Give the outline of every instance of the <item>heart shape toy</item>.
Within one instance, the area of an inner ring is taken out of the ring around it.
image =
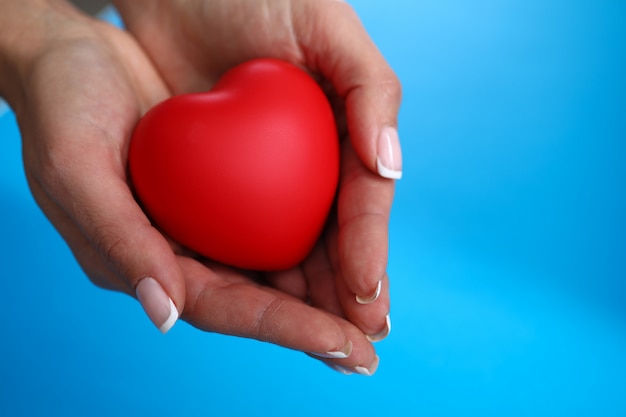
[[[293,65],[273,59],[258,59],[243,63],[227,72],[209,92],[175,96],[155,106],[144,115],[135,128],[129,150],[129,172],[136,194],[150,218],[165,233],[180,243],[208,258],[240,268],[259,270],[281,270],[291,268],[303,260],[311,250],[322,231],[335,195],[339,173],[339,144],[332,109],[323,91],[309,75]]]

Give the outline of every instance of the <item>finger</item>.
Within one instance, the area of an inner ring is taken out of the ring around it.
[[[337,281],[337,292],[347,319],[360,329],[365,335],[370,342],[378,342],[384,339],[390,334],[391,328],[390,314],[389,281],[386,275],[381,282],[381,293],[376,303],[364,304],[358,303],[342,278]]]
[[[351,6],[344,2],[315,2],[317,19],[310,19],[310,14],[304,13],[299,16],[298,24],[303,28],[301,35],[301,43],[306,48],[308,65],[312,70],[321,72],[331,82],[338,93],[345,101],[348,130],[354,147],[362,162],[369,169],[386,178],[399,179],[402,174],[402,159],[397,130],[397,119],[401,98],[401,86],[398,78],[368,35]]]
[[[308,297],[308,288],[306,279],[301,268],[298,266],[291,269],[283,271],[271,272],[265,274],[265,280],[268,285],[285,293],[293,296],[301,300],[306,301]]]
[[[309,356],[319,359],[334,370],[346,374],[355,373],[367,376],[372,376],[377,370],[379,363],[379,359],[372,344],[367,339],[360,330],[356,328],[353,324],[341,318],[335,316],[333,318],[348,336],[352,342],[352,351],[348,358],[320,358],[313,355]]]
[[[318,356],[338,358],[348,357],[352,350],[352,343],[341,326],[336,323],[330,315],[308,305],[297,299],[286,294],[280,295],[277,290],[265,290],[260,286],[224,279],[198,262],[188,258],[178,258],[184,270],[187,284],[187,301],[184,316],[189,323],[203,330],[260,340],[304,352],[314,352]]]
[[[336,259],[330,257],[337,251],[329,251],[326,241],[331,245],[336,242],[337,230],[336,221],[331,221],[325,232],[326,238],[320,239],[307,259],[303,262],[302,267],[303,272],[306,277],[309,288],[309,297],[312,305],[325,310],[339,317],[343,317],[344,315],[341,304],[338,299],[335,280],[338,269]]]
[[[400,178],[402,171],[401,155],[397,131],[397,118],[401,97],[401,88],[398,79],[367,34],[357,16],[346,2],[315,2],[317,19],[303,19],[299,22],[305,29],[300,42],[307,48],[307,63],[320,73],[332,83],[336,92],[344,99],[348,132],[352,146],[343,143],[342,177],[340,187],[338,206],[339,231],[338,250],[341,278],[359,303],[372,303],[380,297],[387,261],[388,221],[393,193],[393,182],[385,178]]]
[[[393,193],[393,185],[388,181],[373,173],[360,163],[349,143],[344,142],[342,152],[342,171],[338,197],[338,259],[342,276],[346,284],[358,302],[362,304],[373,303],[380,295],[382,289],[381,284],[386,271],[388,252],[388,225]]]
[[[333,288],[329,290],[335,295],[331,298],[339,305],[336,308],[340,310],[341,314],[357,326],[366,336],[371,342],[377,342],[383,339],[389,335],[391,326],[389,314],[389,284],[386,273],[380,285],[380,291],[378,295],[378,300],[374,303],[363,304],[362,302],[358,302],[352,291],[347,286],[345,277],[342,275],[339,260],[337,242],[338,226],[335,224],[329,227],[325,246],[327,250],[326,255],[328,260],[333,267],[333,277],[329,280]],[[313,289],[313,282],[311,286]]]
[[[91,22],[77,13],[59,9],[59,14],[50,14],[50,20],[59,19],[61,29],[54,33],[45,53],[29,64],[25,73],[23,101],[18,117],[23,136],[25,165],[45,209],[82,259],[82,265],[99,276],[96,281],[124,290],[137,296],[151,320],[165,333],[178,317],[177,305],[184,307],[183,277],[174,255],[166,240],[154,229],[134,200],[126,181],[125,171],[127,144],[133,126],[142,110],[167,92],[149,61],[131,38],[107,25]]]
[[[64,239],[81,267],[93,284],[105,289],[121,292],[129,293],[128,285],[105,265],[100,256],[94,249],[90,243],[67,215],[55,202],[51,200],[41,188],[38,182],[32,181],[27,172],[29,183],[33,196],[45,215]]]
[[[174,254],[166,239],[155,229],[136,203],[124,178],[124,169],[119,162],[119,151],[106,145],[107,141],[100,131],[83,127],[79,139],[84,144],[74,143],[75,137],[63,137],[68,142],[72,142],[63,147],[63,153],[52,151],[45,156],[41,177],[36,179],[79,229],[107,266],[126,283],[127,291],[136,295],[150,319],[163,333],[167,332],[175,322],[184,307],[185,294],[183,276]]]

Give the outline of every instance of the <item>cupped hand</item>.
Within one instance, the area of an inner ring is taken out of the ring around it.
[[[224,72],[240,63],[254,58],[269,57],[289,61],[308,71],[325,89],[335,108],[338,126],[342,140],[342,168],[338,198],[326,231],[311,254],[300,266],[289,271],[263,275],[274,287],[354,323],[370,341],[379,341],[389,333],[389,284],[386,272],[388,253],[388,224],[394,188],[393,179],[400,178],[402,170],[400,149],[397,132],[397,117],[401,95],[399,81],[368,36],[357,16],[347,3],[335,0],[220,0],[191,2],[174,0],[150,1],[119,1],[115,2],[129,30],[147,52],[170,89],[176,94],[209,89]]]
[[[267,341],[324,358],[337,370],[372,374],[376,368],[377,358],[371,344],[357,327],[341,317],[310,306],[300,298],[281,290],[280,286],[262,285],[258,282],[265,277],[194,259],[155,229],[136,202],[127,178],[126,163],[129,138],[138,119],[149,108],[170,95],[169,89],[137,43],[126,33],[82,15],[64,2],[0,2],[4,13],[9,7],[15,26],[28,36],[0,40],[0,90],[15,110],[22,135],[25,170],[33,195],[44,212],[66,241],[80,264],[92,281],[99,286],[136,296],[155,325],[166,333],[180,315],[194,325],[206,330]]]

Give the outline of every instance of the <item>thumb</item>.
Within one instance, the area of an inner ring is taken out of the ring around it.
[[[386,178],[399,179],[402,175],[402,158],[397,128],[397,119],[401,98],[401,86],[399,80],[371,39],[351,6],[344,2],[317,2],[319,17],[313,25],[309,25],[307,48],[311,51],[319,71],[332,83],[335,89],[345,102],[348,130],[352,144],[361,162],[368,168]]]
[[[117,288],[136,296],[150,319],[161,332],[166,333],[176,322],[184,308],[185,300],[184,277],[173,250],[165,238],[150,222],[135,201],[129,188],[122,175],[106,163],[100,152],[94,152],[97,158],[90,158],[85,152],[80,159],[74,158],[70,163],[61,159],[51,165],[47,164],[41,175],[37,175],[43,189],[65,213],[74,225],[71,229],[78,229],[84,237],[82,245],[71,245],[75,255],[92,280],[96,275],[100,285]],[[47,213],[66,240],[76,242],[69,227],[61,225],[54,217]],[[59,170],[59,165],[67,168]],[[89,175],[79,174],[88,171]],[[110,281],[102,283],[103,279]]]
[[[127,282],[130,289],[134,289],[135,294],[151,321],[162,333],[166,333],[176,322],[184,308],[185,294],[183,275],[174,253],[166,239],[154,228],[135,202],[125,183],[121,182],[108,190],[102,190],[98,198],[100,206],[89,213],[85,219],[89,226],[86,230],[89,238],[95,245],[98,251],[112,269]],[[110,221],[112,215],[116,221]],[[105,204],[104,198],[109,198]]]

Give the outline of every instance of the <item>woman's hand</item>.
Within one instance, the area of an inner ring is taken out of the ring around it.
[[[287,272],[265,275],[274,287],[352,322],[371,340],[378,341],[389,333],[389,297],[387,273],[388,223],[394,188],[393,178],[400,178],[402,169],[397,130],[397,115],[400,103],[400,85],[395,75],[369,38],[356,15],[347,3],[335,0],[212,0],[191,2],[174,0],[150,1],[120,0],[115,2],[130,32],[134,34],[174,94],[208,90],[226,70],[246,60],[261,57],[272,57],[292,62],[311,73],[326,90],[335,107],[342,143],[342,170],[337,204],[328,226],[314,251],[299,267]]]
[[[289,283],[281,286],[281,273],[271,277],[235,270],[206,261],[198,261],[155,229],[135,201],[127,179],[126,163],[128,144],[132,130],[141,115],[152,106],[170,95],[168,87],[134,39],[124,32],[86,17],[62,1],[27,0],[20,2],[0,0],[0,92],[15,110],[22,135],[26,175],[36,201],[67,242],[81,266],[96,285],[137,296],[155,325],[166,333],[181,313],[190,323],[205,330],[259,339],[309,353],[339,370],[370,374],[374,372],[378,361],[373,348],[361,330],[340,316],[308,305]],[[336,302],[332,297],[326,304]]]
[[[146,286],[144,308],[160,328],[170,316],[177,317],[177,311],[170,308],[169,298],[180,308],[184,307],[185,293],[182,271],[168,242],[151,224],[135,202],[126,178],[126,156],[129,137],[139,117],[153,105],[169,96],[169,91],[146,56],[130,35],[83,15],[65,2],[29,0],[19,2],[0,0],[0,55],[2,59],[0,89],[15,111],[22,136],[25,172],[35,200],[69,245],[80,264],[94,283],[103,287],[132,294]],[[155,277],[161,288],[138,284],[147,277]]]

